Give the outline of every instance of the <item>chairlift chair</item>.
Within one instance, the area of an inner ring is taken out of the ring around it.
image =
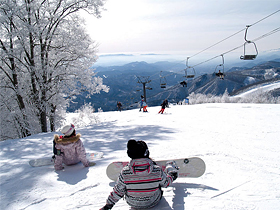
[[[162,88],[166,88],[167,82],[166,84],[166,79],[165,78],[161,78],[160,81],[160,87]]]
[[[166,83],[163,83],[159,86],[162,88],[166,88]]]
[[[195,69],[192,67],[188,65],[188,61],[190,57],[187,57],[186,66],[187,68],[185,70],[185,74],[186,78],[190,78],[190,79],[195,77]]]
[[[240,59],[245,60],[253,60],[257,57],[258,53],[258,51],[255,43],[252,41],[247,40],[247,33],[248,29],[250,26],[251,25],[247,25],[246,28],[244,39],[245,39],[244,48],[244,55],[242,55],[241,54]],[[249,44],[250,44],[254,46],[255,50],[255,54],[246,54],[246,45]]]
[[[220,77],[220,79],[224,79],[224,65],[223,64],[219,64],[218,66],[217,64],[215,71],[215,75],[218,77]],[[220,67],[222,68],[219,68]]]
[[[194,78],[195,76],[195,69],[192,67],[188,65],[188,61],[190,57],[187,57],[186,66],[188,68],[184,69],[185,73],[186,81],[181,82],[180,84],[184,86],[182,87],[187,87],[187,81]]]
[[[165,77],[161,75],[162,71],[160,73],[160,87],[162,88],[166,88],[167,82]]]
[[[189,68],[185,69],[185,72],[186,78],[191,79],[195,77],[195,71],[193,67],[187,67]]]
[[[224,59],[223,54],[221,55],[222,59],[222,64],[217,65],[215,69],[215,72],[214,72],[216,76],[220,78],[220,79],[224,79],[225,74],[224,73]]]

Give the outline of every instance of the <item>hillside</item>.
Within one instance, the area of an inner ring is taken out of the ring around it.
[[[149,94],[153,94],[163,91],[160,87],[160,83],[159,74],[162,70],[164,75],[170,74],[170,71],[174,71],[177,72],[184,68],[184,65],[180,65],[168,62],[159,62],[151,64],[144,62],[134,62],[121,66],[99,67],[96,69],[97,75],[103,78],[103,82],[110,87],[110,91],[107,93],[101,92],[100,94],[92,95],[91,98],[86,98],[87,92],[83,95],[78,96],[73,102],[68,110],[69,111],[74,111],[84,104],[85,102],[87,103],[91,102],[97,110],[100,106],[105,111],[109,111],[116,110],[117,101],[121,101],[126,110],[128,108],[136,102],[137,104],[140,100],[140,96],[144,93],[142,91],[143,87],[142,84],[138,83],[138,79],[137,76],[143,76],[148,77],[152,81],[146,86],[151,88],[153,90],[147,90]],[[170,78],[169,76],[169,81],[171,84],[175,84],[178,82],[178,78],[183,78],[183,74],[174,73]]]
[[[280,80],[280,62],[266,62],[266,63],[255,66],[249,69],[232,68],[238,70],[227,72],[225,72],[225,76],[223,80],[216,76],[215,73],[202,75],[189,82],[188,87],[188,93],[198,93],[207,95],[208,94],[217,95],[221,95],[227,90],[229,94],[234,95],[239,93],[253,86],[263,84],[272,83],[276,81]],[[171,90],[165,90],[173,93],[175,92],[172,88]],[[180,94],[184,91],[178,91]],[[279,95],[272,93],[276,96],[280,96]],[[172,95],[174,98],[174,94],[169,94]]]
[[[212,70],[210,74],[197,75],[193,80],[187,81],[188,83],[187,88],[179,84],[185,79],[183,75],[185,66],[168,62],[159,62],[151,64],[144,62],[135,62],[127,64],[123,66],[99,67],[96,69],[97,75],[103,78],[104,83],[110,87],[109,93],[102,93],[90,96],[92,98],[86,98],[86,94],[77,97],[70,106],[68,111],[74,111],[84,104],[91,102],[97,110],[100,106],[105,111],[116,110],[117,101],[121,101],[125,109],[129,109],[137,107],[141,97],[143,88],[141,83],[138,83],[139,76],[144,76],[152,81],[146,85],[150,88],[147,92],[147,101],[149,106],[157,106],[165,99],[175,103],[186,98],[189,94],[194,93],[221,95],[227,90],[229,94],[233,95],[239,93],[253,85],[258,85],[264,83],[269,83],[279,80],[280,76],[280,62],[276,61],[267,61],[249,68],[245,67],[232,67],[227,73],[226,71],[224,81],[218,78]],[[164,89],[159,86],[162,81],[167,83],[167,87]],[[275,96],[279,96],[279,91],[275,91],[271,93]]]
[[[129,160],[126,153],[126,144],[129,139],[133,138],[146,141],[149,147],[151,157],[156,160],[169,158],[173,159],[177,158],[197,156],[203,159],[206,164],[206,173],[199,178],[179,178],[168,188],[164,189],[163,198],[159,205],[150,210],[184,210],[216,210],[255,209],[278,210],[280,206],[279,196],[280,192],[280,147],[279,143],[280,109],[280,104],[207,104],[183,106],[172,106],[166,110],[165,114],[157,114],[161,107],[150,107],[147,113],[139,112],[138,109],[119,112],[109,112],[95,113],[98,123],[84,127],[77,128],[77,132],[81,133],[83,142],[88,152],[100,151],[104,152],[104,159],[96,159],[96,166],[89,168],[84,168],[82,164],[67,167],[62,171],[54,171],[53,166],[33,168],[29,166],[28,161],[34,158],[52,156],[52,143],[53,135],[61,133],[44,133],[21,139],[8,140],[0,142],[1,151],[0,156],[0,194],[1,198],[0,209],[11,210],[20,209],[27,210],[62,209],[60,210],[75,209],[87,210],[100,208],[105,204],[106,200],[114,185],[106,176],[106,167],[111,161]],[[126,210],[130,209],[122,198],[115,206],[113,210]],[[68,122],[72,121],[73,114],[69,114]]]

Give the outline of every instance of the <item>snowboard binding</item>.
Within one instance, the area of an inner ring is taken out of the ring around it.
[[[174,182],[177,178],[178,176],[178,174],[179,168],[175,161],[169,161],[167,162],[166,163],[166,173],[170,175],[173,179]]]
[[[174,171],[178,172],[179,168],[175,161],[170,161],[166,162],[166,169],[167,173],[172,172],[170,171]]]

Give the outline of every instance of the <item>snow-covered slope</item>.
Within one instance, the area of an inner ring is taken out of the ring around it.
[[[178,106],[170,106],[163,115],[157,114],[161,107],[148,108],[149,113],[142,113],[137,110],[97,113],[100,123],[77,129],[88,151],[104,151],[104,158],[96,161],[96,166],[89,168],[85,168],[80,164],[66,168],[62,171],[56,172],[52,166],[33,168],[29,166],[28,161],[33,158],[52,156],[52,140],[54,133],[47,133],[35,135],[24,139],[9,140],[0,142],[1,152],[0,170],[1,194],[0,209],[6,210],[81,209],[98,209],[103,206],[114,184],[106,176],[106,167],[111,161],[129,160],[126,154],[126,144],[129,139],[133,138],[146,141],[150,150],[151,157],[155,159],[171,159],[194,156],[201,157],[206,163],[206,172],[201,178],[181,178],[176,180],[171,187],[164,189],[164,196],[160,204],[152,209],[163,210],[174,209],[178,210],[189,209],[202,210],[216,209],[260,209],[273,210],[280,209],[280,129],[280,104],[231,104],[209,104]],[[124,200],[120,200],[113,209],[125,210],[129,208]]]
[[[247,90],[247,91],[236,96],[233,97],[249,97],[247,96],[262,92],[268,92],[272,90],[274,90],[280,88],[280,81],[278,81],[270,84],[266,84],[260,85],[256,87],[254,87],[250,90]]]

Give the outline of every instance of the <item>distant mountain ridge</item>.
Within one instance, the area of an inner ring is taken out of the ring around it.
[[[198,76],[191,81],[188,81],[187,87],[184,87],[179,83],[184,80],[184,72],[185,66],[184,64],[168,62],[158,62],[150,64],[145,62],[134,62],[121,66],[97,67],[97,76],[103,77],[103,82],[110,87],[109,93],[102,92],[99,94],[92,95],[91,98],[86,98],[86,94],[78,96],[70,106],[68,111],[74,111],[84,104],[91,102],[97,110],[100,106],[105,111],[116,110],[117,101],[122,102],[124,109],[134,108],[138,106],[143,87],[141,83],[138,84],[139,76],[143,76],[152,81],[146,85],[152,90],[147,90],[147,102],[149,106],[156,106],[161,104],[162,100],[167,99],[171,102],[175,103],[185,98],[192,92],[197,93],[217,95],[221,95],[227,90],[229,94],[235,94],[255,84],[268,83],[280,79],[280,59],[269,61],[256,65],[250,68],[246,67],[233,67],[226,72],[223,80],[217,77],[215,73],[205,74]],[[159,85],[164,79],[167,84],[167,87],[163,89]],[[272,93],[275,97],[279,95],[279,89]],[[197,74],[201,74],[204,71],[202,71]]]

